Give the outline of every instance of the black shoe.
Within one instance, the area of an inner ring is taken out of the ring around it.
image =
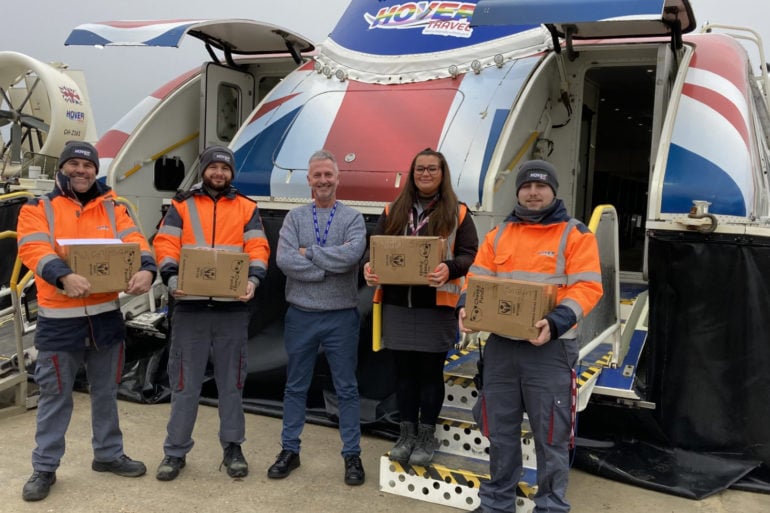
[[[39,471],[34,471],[24,486],[22,496],[24,501],[38,501],[46,498],[49,494],[50,488],[56,481],[56,476],[55,472]]]
[[[288,450],[282,450],[276,458],[274,464],[270,466],[267,473],[269,478],[274,479],[286,478],[292,471],[300,466],[300,458],[299,454]]]
[[[116,460],[108,462],[102,462],[95,460],[92,463],[92,470],[99,472],[110,472],[123,477],[138,477],[144,475],[146,472],[146,468],[143,462],[133,460],[124,454]]]
[[[243,455],[240,444],[230,442],[224,450],[223,462],[220,466],[220,471],[222,465],[226,466],[229,477],[237,478],[248,476],[248,465]]]
[[[354,486],[361,485],[365,482],[365,472],[360,457],[356,455],[345,456],[345,473],[344,482],[348,485]]]
[[[178,457],[166,455],[163,459],[158,468],[156,474],[156,479],[162,481],[170,481],[174,479],[179,475],[180,469],[185,467],[186,463],[185,457]]]

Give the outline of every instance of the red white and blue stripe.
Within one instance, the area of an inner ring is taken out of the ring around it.
[[[695,52],[687,73],[673,129],[662,194],[661,213],[689,213],[693,199],[710,201],[710,213],[745,217],[754,213],[755,186],[752,171],[755,166],[752,120],[749,109],[750,104],[748,74],[744,49],[732,38],[722,35],[704,35],[687,38],[695,44]]]

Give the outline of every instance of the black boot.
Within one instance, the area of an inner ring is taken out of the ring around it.
[[[433,458],[434,453],[438,445],[435,435],[435,425],[419,424],[417,438],[415,446],[409,458],[409,464],[419,466],[428,466]]]
[[[51,487],[56,481],[56,476],[55,472],[39,471],[34,471],[31,476],[25,484],[23,488],[23,492],[22,496],[24,501],[38,501],[47,497]]]
[[[415,423],[411,422],[400,422],[400,435],[395,445],[389,452],[389,460],[405,463],[410,460],[409,459],[415,446],[417,436]]]
[[[224,453],[222,465],[226,467],[228,475],[234,478],[245,477],[248,473],[248,465],[242,452],[241,445],[234,443],[229,443],[227,447],[224,449]]]

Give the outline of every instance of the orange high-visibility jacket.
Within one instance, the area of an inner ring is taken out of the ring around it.
[[[600,262],[597,243],[594,234],[581,222],[568,216],[561,200],[557,200],[560,204],[553,214],[539,223],[525,222],[512,215],[487,234],[468,273],[468,277],[476,275],[506,278],[558,285],[557,306],[546,317],[551,326],[552,338],[576,338],[576,325],[598,302],[603,294]],[[465,305],[465,289],[458,303],[458,308]]]
[[[51,193],[31,200],[21,208],[17,223],[18,253],[24,265],[35,272],[39,314],[51,318],[71,318],[102,313],[119,309],[117,292],[91,294],[85,298],[71,298],[62,293],[58,279],[73,272],[57,252],[55,240],[60,239],[119,239],[127,243],[138,243],[141,250],[141,270],[156,272],[155,262],[147,241],[131,218],[125,206],[117,203],[115,194],[112,189],[100,182],[95,183],[99,195],[83,206],[73,193],[64,193],[57,180],[56,189]]]
[[[177,194],[172,203],[153,242],[163,281],[167,284],[171,278],[177,275],[182,248],[208,248],[247,253],[250,259],[249,272],[249,279],[257,285],[265,278],[270,251],[256,202],[239,193],[233,187],[221,194],[215,199],[202,189],[201,184],[197,184],[189,191]],[[201,299],[197,297],[186,297],[183,299]]]

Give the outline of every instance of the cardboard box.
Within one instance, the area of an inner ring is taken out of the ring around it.
[[[473,276],[468,279],[466,299],[466,317],[464,321],[465,327],[479,331],[487,331],[511,338],[524,339],[532,339],[538,336],[540,330],[534,327],[534,323],[541,319],[555,307],[557,286],[508,279],[477,276]]]
[[[204,249],[182,248],[180,260],[178,288],[189,295],[212,297],[240,297],[246,293],[248,279],[249,257],[246,253]]]
[[[445,257],[446,240],[439,237],[415,236],[388,236],[378,235],[370,237],[370,265],[372,272],[378,276],[381,284],[420,285],[428,285],[427,277]]]
[[[131,277],[141,269],[141,253],[139,244],[133,243],[123,243],[118,239],[83,239],[61,239],[57,241],[60,255],[74,272],[87,278],[91,285],[91,293],[116,292],[125,290]]]

